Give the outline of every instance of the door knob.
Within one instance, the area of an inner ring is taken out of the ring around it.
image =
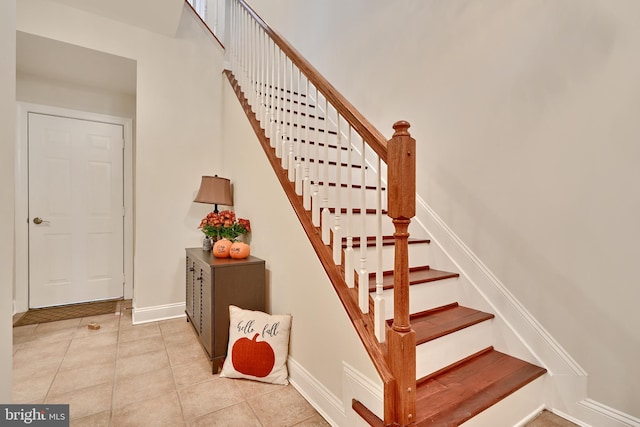
[[[36,224],[49,223],[49,221],[43,220],[43,219],[39,217],[35,217],[33,220],[34,223]]]

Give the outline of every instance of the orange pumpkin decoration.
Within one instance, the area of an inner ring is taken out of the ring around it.
[[[229,253],[231,258],[238,259],[242,259],[247,258],[250,254],[250,246],[246,243],[237,241],[233,243],[230,248]]]
[[[213,247],[213,255],[218,258],[225,258],[229,257],[231,247],[232,243],[229,239],[221,239],[216,241]]]

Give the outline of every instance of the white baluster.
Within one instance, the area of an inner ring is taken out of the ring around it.
[[[234,61],[234,57],[236,46],[237,39],[235,37],[235,2],[227,2],[226,12],[228,17],[227,21],[228,25],[227,32],[228,30],[229,39],[225,41],[228,47],[225,51],[225,66],[229,65],[228,66],[233,73],[236,73],[236,70]]]
[[[278,141],[280,141],[282,135],[281,118],[281,113],[280,92],[282,88],[281,84],[282,76],[281,77],[282,69],[281,67],[282,53],[280,49],[276,44],[275,49],[276,49],[275,72],[275,88],[274,92],[275,118],[275,132],[274,136],[271,140],[271,147],[275,149],[277,158],[281,156],[277,155],[279,151],[278,146],[279,146]]]
[[[341,205],[342,197],[341,199],[342,188],[340,160],[341,149],[342,147],[341,118],[340,114],[336,111],[337,121],[337,153],[338,158],[336,171],[335,196],[335,205],[336,207],[334,217],[333,251],[333,259],[335,264],[340,264],[342,255],[342,239],[341,216]]]
[[[252,27],[250,24],[247,11],[243,11],[243,17],[245,28],[245,51],[244,55],[245,71],[245,82],[242,89],[246,88],[246,96],[250,106],[252,106],[253,98],[253,84],[251,75],[253,64],[252,57],[250,51],[251,43],[251,33]]]
[[[263,45],[264,53],[263,55],[264,59],[264,80],[261,88],[264,101],[263,119],[265,124],[265,135],[270,136],[270,91],[272,86],[271,81],[272,76],[271,72],[270,44],[270,39],[264,30],[264,41]]]
[[[272,55],[271,66],[271,87],[270,110],[270,115],[269,119],[270,125],[270,130],[269,135],[270,141],[274,141],[277,137],[277,114],[278,100],[277,96],[278,84],[277,78],[278,66],[278,49],[276,44],[273,41],[270,45],[270,50]]]
[[[319,121],[320,107],[319,92],[316,86],[315,88],[315,95],[314,106],[315,116],[314,120],[315,124],[314,137],[314,173],[313,188],[311,197],[312,217],[312,222],[315,227],[321,226],[320,215],[319,184],[319,153],[320,140]]]
[[[280,117],[279,121],[280,131],[280,135],[276,143],[276,156],[281,158],[281,165],[284,169],[284,162],[285,152],[284,150],[287,139],[286,114],[286,101],[284,98],[281,102],[282,107],[282,111],[279,110]],[[288,71],[287,63],[288,59],[285,53],[282,51],[281,66],[281,87],[280,89],[282,93],[286,93],[287,83],[287,69]]]
[[[262,42],[262,32],[258,24],[252,21],[254,26],[254,36],[253,55],[255,60],[254,81],[253,89],[255,98],[254,111],[261,128],[264,129],[264,123],[262,119],[263,102],[261,88],[263,76],[262,75],[263,65],[261,44]]]
[[[368,313],[369,309],[369,275],[367,267],[367,244],[368,234],[366,218],[366,210],[367,206],[366,199],[366,162],[364,154],[366,143],[362,137],[361,140],[360,149],[361,165],[360,176],[361,176],[360,206],[361,212],[360,219],[361,223],[360,232],[360,264],[358,274],[358,298],[360,310],[364,313]]]
[[[347,217],[345,230],[346,238],[346,247],[344,255],[345,265],[344,263],[345,279],[348,286],[354,288],[353,246],[353,237],[351,231],[353,211],[353,195],[352,158],[351,141],[352,131],[351,126],[349,123],[346,136],[347,154],[347,175],[346,179],[347,187],[347,200],[346,204],[347,210],[346,215]],[[341,158],[340,151],[337,159],[338,167],[340,169]]]
[[[234,73],[236,74],[236,78],[239,84],[243,83],[242,82],[242,26],[241,13],[238,5],[236,8],[234,20],[235,24],[234,32],[235,55],[235,62]]]
[[[293,176],[289,179],[295,183],[295,191],[297,195],[302,195],[302,185],[301,154],[302,126],[302,116],[303,112],[302,103],[302,73],[298,68],[297,79],[297,85],[296,94],[297,102],[295,118],[296,127],[293,158],[295,165],[293,169]]]
[[[329,117],[328,102],[325,96],[324,98],[324,104],[325,128],[323,133],[324,149],[323,170],[324,172],[322,177],[323,207],[321,216],[322,232],[322,240],[325,245],[330,245],[330,236],[331,226],[329,205],[328,184],[329,175],[328,156],[328,129]]]
[[[265,64],[263,44],[264,40],[263,30],[256,24],[257,31],[256,36],[256,53],[255,51],[257,62],[257,78],[255,90],[256,91],[257,101],[256,118],[259,122],[262,129],[265,129],[264,115],[265,107],[264,91],[265,77]]]
[[[245,68],[245,83],[242,88],[246,88],[246,96],[248,100],[250,106],[252,106],[253,100],[253,85],[252,78],[251,74],[253,69],[253,64],[251,52],[251,47],[252,41],[251,37],[252,29],[252,25],[250,24],[248,15],[246,11],[243,11],[244,18],[245,32],[245,52],[244,56]]]
[[[263,119],[265,123],[265,135],[270,135],[270,101],[271,79],[270,50],[269,46],[270,42],[268,35],[264,31],[264,41],[263,45],[264,51],[264,72],[263,70],[264,80],[261,89],[263,94],[264,104]]]
[[[291,115],[291,107],[287,108],[287,93],[290,92],[293,85],[293,62],[289,60],[287,64],[288,76],[288,84],[284,93],[285,100],[284,121],[283,126],[285,129],[285,135],[283,138],[283,152],[281,162],[283,168],[288,170],[289,166],[291,144],[293,143],[293,133]]]
[[[250,77],[251,81],[252,110],[255,114],[259,114],[259,105],[260,101],[258,96],[259,74],[259,65],[257,43],[258,43],[257,38],[258,37],[257,24],[249,17],[251,24],[251,38],[250,53],[252,64]]]
[[[381,157],[377,156],[377,168],[376,199],[376,228],[375,232],[376,240],[376,292],[374,300],[374,311],[375,320],[374,331],[379,342],[384,342],[386,337],[385,328],[385,302],[382,296],[383,294],[382,250],[383,249],[382,234],[382,184],[381,163]]]
[[[239,42],[238,61],[240,69],[240,82],[243,86],[245,83],[245,71],[246,63],[245,59],[246,49],[246,33],[245,16],[245,12],[239,5],[238,10],[238,28]],[[243,88],[247,88],[244,85]]]
[[[238,28],[238,6],[237,2],[232,2],[231,13],[232,13],[230,21],[231,29],[230,28],[231,40],[228,42],[232,43],[231,62],[232,71],[233,71],[236,77],[236,80],[239,79],[239,69],[238,64],[239,44],[240,38]]]
[[[295,112],[297,108],[294,103],[294,99],[296,96],[294,88],[299,84],[299,71],[297,67],[295,69],[295,75],[292,68],[292,82],[290,90],[290,126],[289,157],[288,162],[289,166],[288,173],[288,178],[290,182],[295,182],[296,162],[295,155],[298,138],[298,133],[296,125],[297,119]],[[294,85],[294,78],[298,79]]]
[[[247,67],[246,58],[246,33],[247,31],[245,23],[245,12],[241,8],[239,15],[239,26],[238,30],[240,38],[239,47],[239,82],[241,86],[245,92],[245,96],[249,96],[244,88],[247,88],[246,83],[246,65]]]
[[[311,144],[310,138],[311,132],[309,128],[311,120],[310,119],[311,109],[310,104],[311,100],[310,93],[310,83],[307,77],[306,82],[306,88],[305,92],[306,96],[305,111],[305,151],[303,167],[303,181],[302,185],[303,203],[304,209],[308,211],[311,209],[311,186],[309,172],[310,174],[310,142]]]
[[[252,32],[251,37],[251,55],[253,63],[251,74],[251,83],[252,81],[251,91],[253,99],[252,104],[252,109],[259,119],[260,103],[261,102],[258,91],[260,82],[260,62],[258,45],[259,43],[259,29],[257,24],[250,16],[251,22],[251,28]]]

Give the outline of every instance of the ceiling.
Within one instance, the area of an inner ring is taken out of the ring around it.
[[[184,4],[184,0],[52,0],[58,3],[62,4],[91,13],[139,27],[161,34],[172,37],[176,34]]]
[[[133,60],[17,31],[16,39],[16,70],[18,74],[28,75],[43,79],[128,94],[136,94],[136,62]],[[176,35],[184,5],[184,0],[50,0],[61,4],[171,37]]]
[[[24,74],[47,80],[94,88],[103,90],[132,95],[136,93],[136,61],[129,59],[42,37],[18,31],[16,35],[16,71],[18,75]]]

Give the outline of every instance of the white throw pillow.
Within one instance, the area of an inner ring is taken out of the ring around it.
[[[252,379],[263,382],[287,385],[288,381],[287,361],[291,323],[291,315],[271,315],[258,311],[245,310],[235,306],[229,305],[230,318],[229,341],[227,355],[219,377]]]

